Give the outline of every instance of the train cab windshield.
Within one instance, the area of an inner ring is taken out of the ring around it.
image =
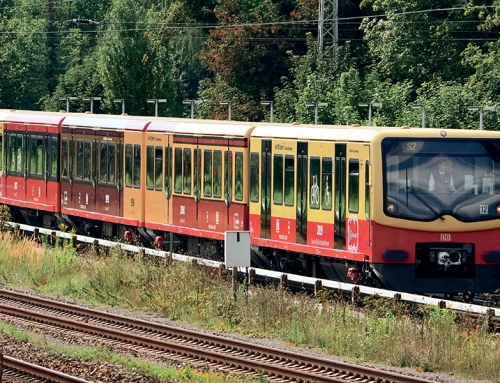
[[[422,221],[444,220],[449,215],[463,222],[483,221],[500,218],[500,140],[468,139],[415,139],[385,138],[382,144],[384,190],[384,209],[387,216]]]

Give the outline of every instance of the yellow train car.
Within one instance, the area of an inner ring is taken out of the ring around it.
[[[162,198],[158,192],[156,197],[151,197],[153,190],[146,199],[146,227],[152,229],[156,242],[169,242],[173,240],[190,253],[209,257],[220,256],[221,247],[225,232],[229,230],[248,230],[249,225],[248,214],[248,174],[249,162],[248,153],[249,137],[254,125],[247,123],[216,121],[195,121],[172,119],[168,119],[168,126],[153,132],[155,119],[148,129],[147,142],[160,140],[160,135],[164,134],[163,141],[168,137],[168,148],[164,151],[170,155],[165,160],[168,183],[168,191]],[[155,161],[159,162],[160,148],[155,146]],[[149,162],[153,164],[152,145],[150,145],[151,156]],[[170,239],[169,233],[175,233],[176,239]],[[149,171],[149,175],[153,178],[153,172]]]
[[[359,128],[288,125],[272,125],[266,124],[256,128],[252,134],[250,144],[251,176],[250,214],[252,238],[257,261],[268,267],[272,264],[283,264],[283,258],[289,258],[288,250],[298,254],[297,261],[305,254],[342,259],[354,259],[361,261],[369,258],[371,254],[369,231],[367,227],[367,217],[369,213],[369,188],[363,187],[369,180],[369,140],[377,131]],[[332,275],[336,273],[334,267],[323,267]],[[308,257],[306,263],[315,258]],[[288,267],[296,268],[292,262]]]

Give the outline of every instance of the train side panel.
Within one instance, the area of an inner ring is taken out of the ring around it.
[[[146,172],[146,164],[141,161],[141,154],[145,147],[145,133],[141,131],[125,131],[124,136],[124,178],[123,199],[121,202],[123,205],[123,217],[128,220],[126,224],[144,227],[145,217],[145,193],[144,188],[145,182],[141,182]]]

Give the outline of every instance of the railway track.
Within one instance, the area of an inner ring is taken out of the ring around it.
[[[86,380],[59,372],[17,359],[0,354],[0,363],[1,367],[0,378],[0,382],[18,382],[33,383],[38,382],[69,383],[92,383]]]
[[[83,307],[21,294],[13,291],[0,289],[0,314],[5,317],[14,317],[32,326],[47,330],[64,332],[68,336],[80,336],[90,337],[104,343],[110,343],[114,346],[126,347],[144,355],[148,353],[163,357],[178,360],[183,363],[201,363],[212,368],[247,376],[257,376],[263,373],[269,380],[283,382],[287,381],[310,382],[340,382],[415,383],[430,383],[427,380],[366,367],[339,362],[314,356],[301,354],[279,349],[274,349],[256,344],[200,332],[145,321],[89,309]]]

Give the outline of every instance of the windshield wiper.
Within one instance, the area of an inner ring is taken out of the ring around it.
[[[407,185],[406,190],[410,193],[425,206],[432,212],[436,215],[435,216],[443,221],[446,219],[441,215],[440,215],[438,211],[437,211],[431,206],[419,195],[415,192],[408,186]]]

